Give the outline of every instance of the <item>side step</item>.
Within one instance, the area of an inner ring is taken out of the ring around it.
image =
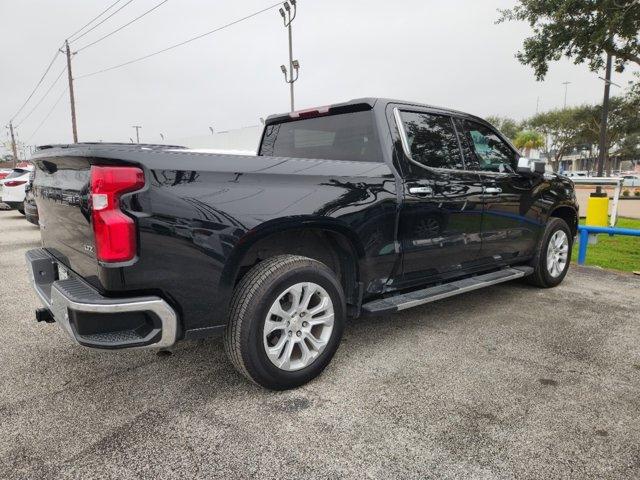
[[[428,288],[373,301],[362,305],[362,314],[370,316],[392,313],[471,291],[524,277],[532,273],[534,268],[527,266],[518,266],[447,283],[442,284]]]

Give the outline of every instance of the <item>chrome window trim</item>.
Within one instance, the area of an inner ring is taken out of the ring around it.
[[[409,109],[401,109],[398,107],[394,107],[394,117],[400,136],[402,147],[406,158],[415,165],[425,170],[449,173],[468,172],[468,170],[437,167],[433,167],[425,165],[413,159],[408,142],[408,140],[401,116],[401,112],[404,111],[416,113],[421,113],[427,115],[433,115],[446,116],[451,120],[453,130],[456,136],[462,162],[465,164],[464,157],[462,150],[460,147],[460,141],[458,137],[456,128],[452,116],[445,113],[438,113],[422,112]]]
[[[413,164],[423,169],[447,173],[452,173],[463,172],[481,175],[487,175],[501,177],[505,177],[513,175],[518,175],[517,172],[498,172],[487,170],[480,170],[456,169],[437,167],[432,167],[424,165],[418,162],[412,157],[401,115],[401,111],[413,112],[412,108],[402,109],[396,106],[393,110],[393,113],[397,128],[399,132],[402,146],[405,157]],[[432,113],[436,115],[448,116],[451,120],[457,136],[463,163],[466,168],[466,161],[460,143],[460,134],[453,120],[455,116],[445,113]],[[493,130],[498,134],[499,138],[504,141],[503,136]],[[428,114],[431,112],[425,112],[415,111],[415,113],[423,113]]]

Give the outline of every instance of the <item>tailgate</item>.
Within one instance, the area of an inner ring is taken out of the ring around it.
[[[50,157],[36,162],[36,171],[33,192],[39,215],[42,241],[44,247],[63,264],[96,286],[100,287],[98,280],[98,265],[94,252],[94,242],[89,203],[90,170],[91,166],[89,158],[79,157]]]

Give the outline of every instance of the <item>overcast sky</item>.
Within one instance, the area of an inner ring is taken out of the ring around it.
[[[296,84],[297,109],[367,96],[385,96],[451,107],[482,116],[497,114],[521,119],[535,112],[538,97],[541,110],[563,106],[564,82],[569,80],[568,105],[601,102],[603,82],[584,66],[575,66],[567,59],[552,65],[545,82],[536,82],[530,68],[520,65],[513,56],[530,30],[524,23],[495,24],[499,8],[508,8],[516,2],[508,0],[298,0],[299,10],[294,25],[294,55],[301,63],[300,79]],[[207,134],[209,125],[219,131],[257,124],[259,117],[288,110],[288,89],[278,66],[287,62],[287,35],[277,8],[222,31],[148,60],[75,82],[79,140],[128,141],[135,133],[131,125],[142,125],[142,141],[159,142],[161,131],[169,140]],[[0,121],[5,124],[25,100],[62,41],[113,2],[109,0],[0,0],[0,34],[2,42],[0,85]],[[76,77],[145,55],[237,19],[272,4],[270,0],[170,0],[148,16],[74,57],[73,68]],[[65,87],[66,77],[62,77],[46,99],[18,129],[21,140],[33,144],[71,141],[71,131],[68,95],[64,96],[40,130],[33,134]],[[111,31],[157,4],[161,0],[135,0],[99,27],[73,45],[76,49]],[[61,54],[38,92],[16,121],[28,113],[65,65]],[[613,77],[622,86],[631,78],[631,71]]]

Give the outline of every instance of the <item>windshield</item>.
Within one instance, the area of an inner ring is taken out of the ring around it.
[[[377,134],[372,110],[363,111],[312,118],[269,125],[265,128],[260,155],[284,157],[341,160],[367,162],[382,162],[381,148]]]

